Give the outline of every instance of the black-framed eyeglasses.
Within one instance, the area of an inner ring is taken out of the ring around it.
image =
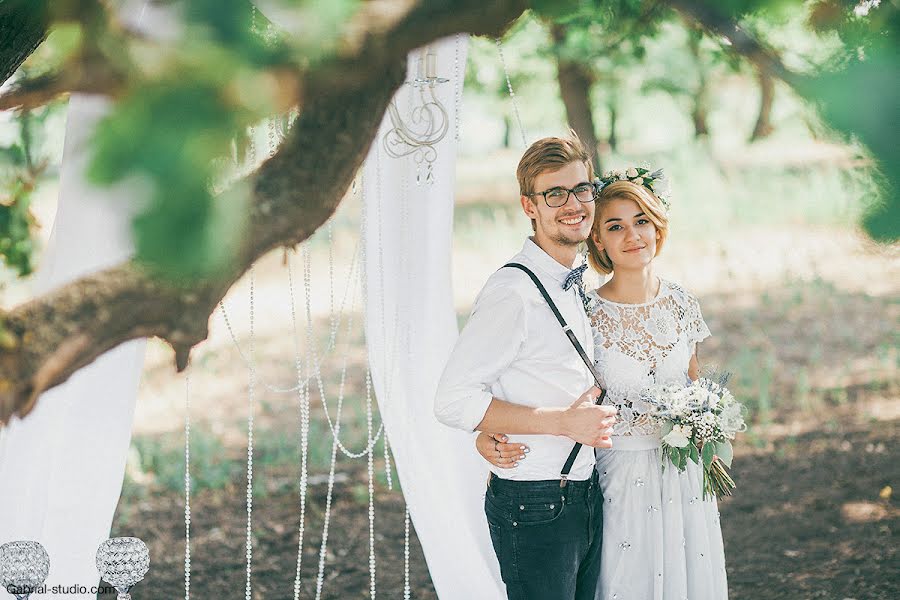
[[[584,203],[593,202],[599,193],[598,186],[593,183],[583,182],[571,189],[563,187],[555,187],[544,191],[527,194],[530,197],[538,195],[542,195],[548,207],[553,208],[563,207],[568,201],[569,195],[573,194],[578,201]]]

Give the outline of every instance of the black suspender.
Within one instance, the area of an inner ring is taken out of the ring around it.
[[[517,263],[506,263],[504,267],[516,268],[527,274],[536,286],[554,314],[560,325],[584,363],[588,368],[594,379],[597,387],[601,387],[598,375],[594,367],[593,362],[587,355],[574,333],[564,319],[543,285],[534,273],[524,265]],[[565,487],[568,475],[583,444],[576,442],[566,460],[561,471],[561,479],[560,486]],[[601,404],[607,393],[603,388],[601,394],[595,399],[595,404]]]

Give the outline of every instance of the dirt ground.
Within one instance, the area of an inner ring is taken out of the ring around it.
[[[886,487],[900,480],[900,463],[895,440],[900,439],[900,421],[858,422],[851,407],[834,411],[808,434],[762,436],[736,456],[733,474],[739,486],[736,495],[720,503],[725,542],[731,600],[775,600],[824,599],[886,600],[900,597],[900,506]],[[192,500],[192,593],[197,597],[237,597],[243,594],[245,578],[243,488],[237,486],[223,491],[205,491]],[[335,486],[322,598],[368,598],[368,524],[365,495],[353,488],[366,478],[361,462],[350,463],[353,472],[338,462],[339,471],[345,475]],[[115,523],[128,523],[112,534],[136,535],[150,542],[154,563],[146,580],[135,589],[135,597],[172,597],[183,593],[183,499],[173,492],[159,492],[132,506],[120,505]],[[253,598],[292,598],[296,558],[298,499],[295,492],[280,492],[254,502]],[[403,598],[404,503],[401,494],[379,485],[376,497],[377,594],[384,598]],[[301,598],[314,598],[325,501],[326,486],[323,482],[311,487],[302,569]],[[410,584],[413,599],[436,598],[415,532],[410,533]]]

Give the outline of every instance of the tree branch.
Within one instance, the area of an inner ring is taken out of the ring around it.
[[[697,23],[713,35],[722,37],[729,41],[731,51],[745,57],[762,71],[783,80],[794,88],[800,87],[806,78],[786,67],[776,51],[770,48],[719,9],[715,3],[704,0],[667,0],[669,5],[689,19]]]
[[[291,247],[307,238],[332,215],[371,146],[389,101],[405,77],[406,53],[438,38],[465,31],[496,35],[526,8],[521,0],[501,2],[422,0],[384,29],[365,34],[358,50],[326,64],[306,77],[304,109],[279,150],[249,179],[253,189],[249,228],[244,235],[238,261],[229,271],[214,278],[177,284],[133,261],[82,278],[0,315],[11,340],[0,352],[0,424],[14,415],[27,416],[41,393],[63,381],[107,351],[128,340],[156,335],[174,346],[178,370],[185,368],[191,348],[206,338],[209,318],[219,300],[256,259],[275,247]],[[311,151],[310,140],[328,140]]]
[[[123,89],[126,79],[125,75],[117,72],[104,59],[87,61],[77,60],[70,61],[58,72],[18,81],[5,93],[0,95],[0,111],[15,109],[26,110],[45,105],[65,94],[78,92],[87,93],[100,93],[114,97]]]
[[[46,38],[50,22],[49,5],[48,0],[7,0],[0,3],[0,72],[0,85],[7,81],[25,60]]]

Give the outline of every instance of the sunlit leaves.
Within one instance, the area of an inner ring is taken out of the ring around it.
[[[821,113],[828,123],[842,132],[863,142],[878,161],[883,178],[879,197],[871,200],[863,219],[864,228],[877,240],[896,241],[900,236],[900,152],[898,144],[897,108],[900,104],[900,8],[895,3],[885,2],[876,7],[872,6],[864,16],[852,11],[854,3],[833,1],[818,3],[820,11],[842,9],[839,15],[827,19],[819,13],[816,24],[819,29],[835,31],[847,45],[847,61],[841,66],[806,79],[801,85],[801,91],[806,97],[814,99]]]
[[[567,18],[576,13],[587,12],[594,8],[595,3],[590,0],[531,0],[530,5],[533,12],[541,18],[553,20]]]
[[[52,111],[52,107],[46,107],[36,112],[23,111],[15,116],[14,122],[18,127],[18,135],[15,141],[5,146],[0,146],[0,260],[19,277],[29,275],[33,269],[35,246],[34,237],[39,224],[30,210],[33,192],[47,165],[43,150],[43,125]]]
[[[150,190],[150,200],[134,221],[137,257],[180,277],[207,274],[223,267],[232,258],[240,237],[247,196],[236,189],[223,198],[214,198],[210,188],[222,179],[221,169],[235,168],[235,162],[243,162],[248,144],[247,127],[273,115],[283,114],[299,100],[298,80],[305,68],[333,54],[344,24],[358,6],[358,0],[342,0],[328,4],[271,0],[257,10],[247,0],[195,0],[176,4],[181,11],[184,33],[160,53],[150,72],[117,105],[114,113],[102,123],[97,133],[91,176],[101,184],[134,179]],[[275,19],[292,31],[302,30],[304,35],[294,36],[270,23],[262,10],[289,10],[293,16],[315,13],[318,19],[304,19],[299,23]]]
[[[229,152],[233,138],[248,125],[251,115],[227,102],[217,86],[188,77],[144,86],[122,100],[115,112],[99,126],[95,140],[95,154],[89,173],[99,183],[110,183],[136,176],[150,183],[151,201],[134,222],[137,256],[180,276],[205,274],[222,267],[231,258],[226,251],[234,247],[215,235],[221,227],[215,216],[232,210],[244,210],[243,206],[216,206],[209,187],[214,177],[213,159]],[[229,235],[238,236],[237,229]]]
[[[32,272],[32,256],[34,248],[32,237],[32,231],[36,224],[33,216],[30,211],[31,193],[33,189],[33,184],[23,177],[17,177],[12,183],[5,186],[8,191],[0,196],[0,257],[8,268],[12,269],[19,276],[26,276]]]

